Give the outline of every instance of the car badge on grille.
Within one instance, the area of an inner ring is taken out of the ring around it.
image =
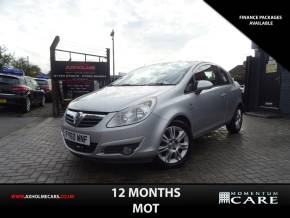
[[[73,125],[76,126],[80,123],[83,118],[83,113],[81,112],[77,112],[73,118]]]

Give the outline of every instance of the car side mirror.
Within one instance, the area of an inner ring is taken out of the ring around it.
[[[205,80],[199,80],[196,87],[195,92],[197,94],[199,94],[204,90],[210,89],[214,86],[212,82]]]

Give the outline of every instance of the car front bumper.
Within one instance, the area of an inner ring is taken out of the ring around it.
[[[136,124],[121,127],[109,128],[105,127],[114,114],[115,113],[110,113],[99,123],[95,127],[83,128],[75,127],[69,124],[64,119],[62,129],[62,134],[63,134],[64,129],[82,134],[90,135],[90,146],[94,146],[85,152],[79,150],[74,146],[87,146],[70,142],[64,139],[64,143],[67,149],[76,154],[89,157],[103,159],[143,159],[152,158],[157,155],[157,150],[161,140],[161,136],[168,123],[168,121],[157,115],[152,113],[151,115],[144,120]],[[111,152],[115,150],[120,151],[126,146],[131,146],[134,145],[135,150],[130,154],[124,154],[121,152]],[[112,150],[109,152],[105,151]]]

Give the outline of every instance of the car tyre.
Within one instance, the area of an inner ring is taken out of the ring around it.
[[[70,153],[71,153],[73,157],[76,157],[74,158],[81,161],[85,161],[91,163],[92,163],[96,161],[94,158],[90,157],[88,157],[81,155],[78,154],[70,151]]]
[[[70,151],[71,154],[75,157],[80,158],[78,159],[83,159],[84,157],[83,156],[76,153]]]
[[[236,110],[233,117],[230,122],[226,125],[227,130],[232,134],[234,134],[238,133],[241,129],[243,120],[243,115],[242,108],[239,106]]]
[[[25,100],[25,102],[23,108],[23,112],[26,113],[31,111],[31,101],[29,96],[27,96]]]
[[[161,142],[158,148],[157,154],[156,161],[162,168],[167,168],[167,169],[180,167],[185,163],[189,156],[192,150],[193,144],[193,139],[190,127],[187,123],[180,120],[174,120],[165,130],[161,138]]]
[[[40,107],[41,105],[42,107],[46,105],[45,104],[46,100],[45,95],[43,95],[40,103]]]

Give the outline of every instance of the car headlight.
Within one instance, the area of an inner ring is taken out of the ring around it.
[[[155,98],[151,98],[146,100],[139,104],[126,108],[121,111],[117,112],[108,123],[107,126],[108,128],[124,126],[134,124],[139,122],[145,119],[149,116],[153,109],[156,103],[156,99]]]

